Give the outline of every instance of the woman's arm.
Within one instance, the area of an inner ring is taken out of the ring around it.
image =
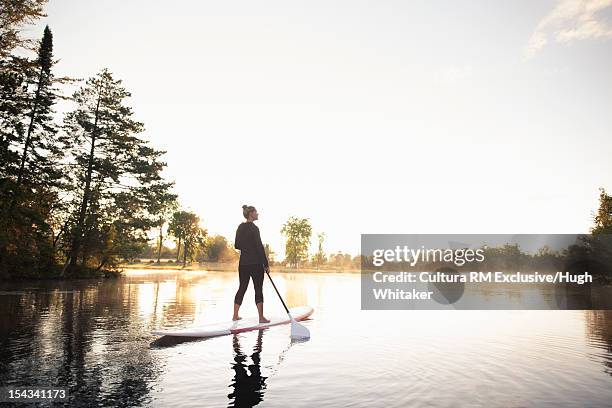
[[[261,240],[259,228],[256,227],[256,246],[262,260],[264,267],[267,268],[269,267],[267,256],[266,256],[264,247]]]
[[[236,231],[234,247],[239,250],[242,250],[243,246],[243,242],[240,225],[239,226]]]

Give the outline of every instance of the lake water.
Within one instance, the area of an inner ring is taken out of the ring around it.
[[[236,273],[184,271],[130,271],[123,279],[95,281],[0,283],[0,385],[70,386],[71,406],[139,406],[220,407],[224,406],[305,407],[397,407],[418,406],[437,407],[610,406],[612,402],[612,311],[360,311],[360,277],[355,274],[272,274],[289,306],[310,305],[316,308],[311,320],[305,322],[313,337],[308,342],[290,343],[288,326],[278,326],[264,331],[185,342],[159,341],[150,330],[229,320],[237,281]],[[264,288],[266,315],[283,315],[282,307],[267,279]],[[255,315],[252,285],[245,297],[241,316]]]

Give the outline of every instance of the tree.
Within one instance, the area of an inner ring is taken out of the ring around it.
[[[173,183],[163,183],[158,183],[151,188],[150,200],[148,204],[148,212],[154,217],[153,222],[154,226],[158,229],[157,248],[157,263],[160,263],[161,256],[164,240],[164,234],[163,236],[164,227],[169,221],[172,214],[178,208],[177,195],[170,192],[170,189],[173,185]]]
[[[194,260],[196,256],[199,249],[203,247],[205,238],[208,231],[198,226],[199,218],[196,223],[190,225],[184,238],[183,265],[186,265],[187,260],[192,261]]]
[[[199,226],[200,222],[199,218],[195,213],[182,210],[174,213],[170,222],[168,229],[170,233],[178,240],[177,249],[177,262],[180,256],[181,240],[183,244],[183,264],[186,265],[187,259],[191,260],[195,258],[197,249],[204,245],[204,240],[207,234],[207,231]]]
[[[176,263],[180,260],[181,243],[184,238],[186,225],[188,222],[189,213],[185,211],[177,211],[173,213],[173,214],[168,226],[168,233],[174,237],[177,241],[176,246]]]
[[[141,252],[151,228],[160,227],[160,247],[163,243],[163,226],[177,197],[169,191],[173,185],[160,177],[165,164],[161,159],[164,152],[154,149],[138,136],[144,125],[132,119],[132,111],[124,102],[131,94],[105,69],[74,94],[75,109],[64,117],[63,133],[55,124],[54,106],[58,98],[63,98],[55,86],[72,80],[54,77],[53,35],[49,27],[45,27],[42,39],[34,49],[34,42],[22,36],[22,28],[42,16],[46,0],[0,0],[0,277],[55,274],[61,261],[66,261],[61,273],[75,271],[78,262],[88,270],[112,267],[119,258],[129,259]],[[30,58],[23,51],[37,51],[36,58]]]
[[[316,266],[317,269],[319,269],[320,265],[325,263],[327,261],[325,253],[323,248],[323,244],[325,239],[325,233],[322,232],[317,235],[318,241],[318,249],[317,253],[313,256],[313,262]]]
[[[608,195],[602,187],[600,190],[599,207],[596,214],[594,218],[594,225],[591,230],[593,234],[612,234],[612,197]]]
[[[0,0],[0,58],[7,58],[16,47],[28,47],[29,41],[21,36],[21,31],[23,26],[31,24],[40,18],[45,16],[43,9],[48,0]]]
[[[57,145],[57,131],[53,118],[55,101],[58,95],[53,83],[66,82],[66,78],[55,80],[52,70],[54,65],[53,54],[53,37],[48,25],[38,46],[37,58],[31,61],[23,57],[0,61],[3,69],[0,73],[1,96],[0,109],[0,208],[2,219],[0,223],[0,274],[6,275],[6,270],[18,268],[15,255],[23,262],[30,256],[27,267],[36,269],[49,266],[53,263],[57,239],[53,226],[62,217],[60,213],[64,208],[60,195],[65,183],[62,161],[64,153]]]
[[[282,226],[281,233],[287,237],[285,250],[286,260],[291,265],[289,266],[299,267],[299,263],[308,259],[308,250],[310,245],[310,241],[312,233],[312,228],[308,219],[304,218],[290,217],[288,221]]]
[[[597,260],[598,265],[592,271],[596,279],[601,280],[602,278],[607,285],[612,281],[612,196],[608,195],[604,189],[600,187],[599,207],[594,217],[594,225],[591,229],[592,235],[584,238],[585,243],[591,258]]]
[[[345,254],[340,251],[338,253],[330,255],[330,263],[335,266],[338,267],[343,270],[345,267],[349,267],[351,266],[353,261],[351,255],[349,254]]]
[[[264,247],[264,251],[266,255],[267,260],[268,258],[269,265],[273,265],[274,263],[275,252],[274,252],[269,244],[265,244]]]
[[[27,160],[29,156],[33,156],[39,164],[41,160],[46,160],[47,156],[39,153],[36,148],[38,146],[47,151],[53,151],[54,147],[54,143],[53,135],[57,132],[52,122],[52,108],[54,104],[55,96],[52,89],[53,79],[53,75],[51,70],[53,65],[53,40],[52,33],[47,25],[44,30],[44,34],[40,44],[37,63],[39,69],[30,111],[28,115],[28,122],[20,164],[17,181],[17,189],[19,189],[23,180]],[[46,133],[49,137],[48,138],[51,143],[44,143],[43,138]],[[43,136],[35,134],[37,129]]]
[[[232,247],[226,238],[222,236],[218,235],[206,237],[204,248],[203,246],[203,254],[206,260],[216,262],[222,262],[235,261],[237,257],[236,251]]]
[[[100,264],[107,264],[115,258],[130,256],[147,239],[146,232],[155,225],[155,216],[148,212],[154,210],[151,203],[169,188],[169,184],[162,181],[161,172],[166,165],[159,158],[165,153],[152,148],[138,134],[144,130],[143,124],[134,120],[132,110],[124,101],[132,95],[122,86],[121,80],[115,80],[109,70],[105,69],[95,76],[87,80],[86,84],[73,95],[77,107],[66,115],[64,123],[65,134],[62,140],[75,165],[74,177],[75,207],[72,224],[66,268],[75,269],[80,258],[82,266],[86,266],[90,257]],[[107,240],[112,236],[117,237],[111,241]]]

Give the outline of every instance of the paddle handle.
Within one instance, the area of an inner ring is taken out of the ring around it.
[[[283,305],[287,313],[290,315],[289,309],[287,307],[282,297],[275,284],[268,271],[266,271],[266,273],[268,276],[273,286]]]

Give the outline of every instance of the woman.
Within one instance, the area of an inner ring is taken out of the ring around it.
[[[236,232],[235,243],[235,248],[240,250],[239,271],[239,280],[240,284],[234,300],[234,306],[233,321],[241,319],[238,314],[243,298],[249,283],[249,279],[253,280],[255,291],[255,301],[259,316],[259,323],[267,323],[270,321],[263,316],[263,288],[264,273],[269,271],[269,265],[261,239],[259,229],[253,222],[258,219],[258,213],[254,206],[243,205],[243,215],[247,221],[240,224]]]

